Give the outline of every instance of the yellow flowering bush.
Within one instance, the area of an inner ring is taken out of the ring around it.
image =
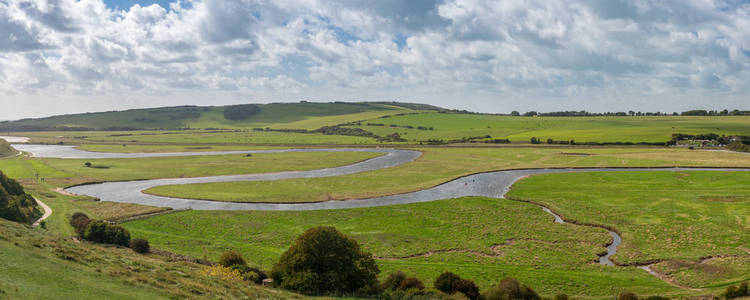
[[[238,270],[226,267],[219,265],[212,266],[208,266],[201,270],[201,273],[206,276],[213,277],[217,277],[225,281],[242,281],[243,279],[241,272]]]

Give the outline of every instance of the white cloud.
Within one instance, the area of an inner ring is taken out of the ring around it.
[[[552,0],[445,0],[441,1],[289,0],[182,0],[168,7],[135,5],[125,10],[110,9],[102,0],[0,0],[0,103],[25,102],[16,109],[0,111],[0,119],[119,108],[184,104],[219,104],[258,101],[337,100],[391,100],[418,101],[459,108],[488,111],[581,109],[596,110],[679,110],[691,108],[750,108],[750,4],[731,0],[658,1],[650,0],[574,1]]]

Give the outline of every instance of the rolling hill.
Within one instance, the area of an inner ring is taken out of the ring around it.
[[[441,108],[429,105],[392,102],[364,102],[348,103],[342,102],[322,103],[304,102],[296,103],[251,104],[222,106],[184,106],[153,108],[65,115],[42,118],[0,122],[0,132],[39,131],[71,131],[116,130],[181,129],[187,128],[204,129],[290,128],[299,129],[312,129],[360,120],[368,119],[420,110],[441,110]],[[239,110],[239,114],[231,113]]]

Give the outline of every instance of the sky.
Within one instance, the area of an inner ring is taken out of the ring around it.
[[[680,111],[692,109],[750,109],[750,1],[730,0],[491,0],[178,0],[0,0],[0,120],[61,114],[189,104],[200,105],[310,101],[397,101],[427,103],[445,107],[484,112],[583,110],[594,111]]]

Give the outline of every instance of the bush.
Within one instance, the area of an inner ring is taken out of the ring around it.
[[[150,246],[148,240],[140,238],[135,238],[137,239],[132,239],[130,242],[130,248],[137,253],[141,253],[142,254],[151,252],[150,251]]]
[[[536,300],[541,299],[537,293],[529,287],[512,278],[507,278],[500,281],[497,286],[490,289],[483,295],[485,300],[504,300],[513,299]]]
[[[414,277],[410,277],[403,280],[398,287],[398,289],[403,290],[415,289],[422,290],[424,289],[424,286],[422,282],[418,279]]]
[[[244,280],[253,282],[257,284],[261,284],[264,279],[268,278],[267,274],[263,271],[257,268],[250,267],[246,265],[240,265],[236,264],[229,267],[231,269],[239,271],[242,276],[243,276]]]
[[[100,243],[116,244],[122,246],[129,246],[130,238],[129,232],[121,226],[110,224],[100,220],[91,220],[87,225],[84,233],[83,238],[89,241]]]
[[[333,227],[316,227],[308,230],[296,239],[294,243],[281,257],[278,263],[273,266],[272,275],[275,286],[306,294],[346,294],[374,286],[379,270],[371,254],[361,250],[359,244],[354,240],[342,234]]]
[[[406,278],[406,274],[400,271],[396,271],[392,273],[388,275],[388,276],[381,285],[384,290],[396,290]]]
[[[727,299],[730,299],[743,297],[750,296],[750,289],[747,282],[743,282],[739,287],[737,286],[731,285],[733,286],[728,286],[725,291],[722,295],[723,296]]]
[[[227,267],[231,267],[235,265],[241,266],[245,266],[247,265],[245,261],[239,253],[230,250],[223,253],[219,259],[218,263],[223,266]]]
[[[468,298],[472,300],[478,299],[480,295],[479,290],[475,283],[470,280],[461,278],[461,277],[451,272],[444,272],[435,280],[434,284],[435,288],[445,293],[450,294],[454,294],[457,292],[464,294]]]
[[[84,165],[86,167],[91,167],[92,165],[92,163],[90,162],[85,162]]]
[[[565,294],[557,294],[554,299],[557,300],[567,300],[570,298]]]
[[[87,215],[83,213],[79,212],[77,212],[72,215],[69,222],[70,224],[74,229],[79,238],[82,238],[89,222],[91,221]]]
[[[645,299],[647,300],[670,300],[670,298],[662,296],[650,296]]]
[[[620,300],[638,300],[638,297],[634,293],[625,291],[619,294],[617,299]]]

